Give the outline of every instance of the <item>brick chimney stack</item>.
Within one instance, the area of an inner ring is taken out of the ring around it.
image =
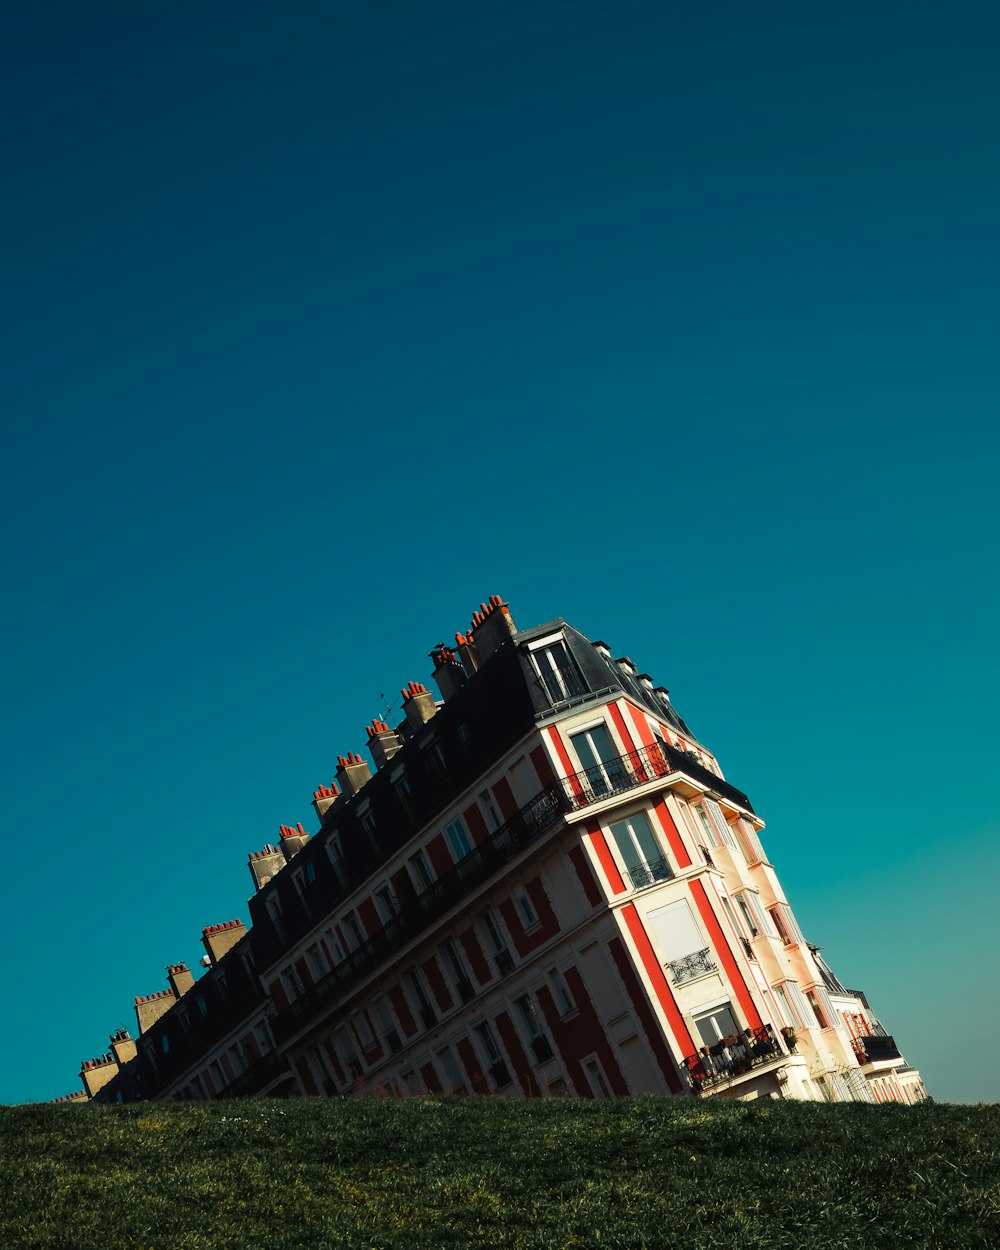
[[[416,732],[436,714],[437,707],[433,697],[423,684],[411,681],[406,688],[401,691],[404,711],[406,719],[411,731]]]
[[[475,648],[479,663],[483,662],[502,645],[515,635],[516,629],[507,604],[503,602],[499,596],[493,595],[487,603],[481,603],[479,611],[473,614],[470,631],[474,639]]]
[[[182,997],[194,984],[194,976],[185,963],[180,963],[176,965],[170,965],[166,969],[169,984],[176,998]]]
[[[330,786],[322,785],[314,792],[312,804],[314,808],[322,826],[326,814],[340,796],[340,790],[334,782]]]
[[[85,1061],[81,1065],[80,1075],[88,1098],[93,1098],[97,1092],[117,1074],[119,1066],[113,1054],[109,1053],[102,1056]]]
[[[135,1007],[139,1035],[145,1033],[150,1026],[170,1010],[177,1000],[173,990],[169,988],[150,995],[135,998]]]
[[[310,837],[300,822],[294,827],[279,825],[281,849],[287,862],[295,855],[308,843]]]
[[[120,1027],[110,1038],[111,1051],[120,1068],[136,1056],[136,1044],[127,1029]]]
[[[439,643],[429,655],[435,665],[433,679],[437,685],[443,700],[447,701],[466,682],[466,674],[453,649],[447,647]]]
[[[206,927],[202,933],[202,940],[209,958],[213,966],[246,935],[247,929],[239,919]]]
[[[403,744],[396,732],[384,721],[376,719],[367,727],[367,744],[377,770],[389,761],[401,748]]]
[[[249,853],[248,863],[257,891],[261,890],[265,884],[285,866],[286,860],[282,850],[270,844],[266,844],[262,850]]]
[[[368,763],[359,755],[351,753],[347,757],[338,756],[338,766],[336,772],[336,780],[340,787],[348,797],[358,793],[371,778],[372,774]]]
[[[467,676],[471,677],[479,666],[479,659],[473,631],[470,629],[466,634],[456,633],[455,638],[457,652]]]

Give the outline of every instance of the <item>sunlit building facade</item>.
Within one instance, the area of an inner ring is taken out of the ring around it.
[[[257,1095],[407,1095],[426,1091],[603,1097],[650,1091],[678,1096],[918,1101],[924,1089],[859,992],[847,990],[802,933],[760,838],[764,823],[652,679],[560,619],[518,632],[507,605],[495,596],[474,614],[470,629],[432,651],[437,697],[416,681],[403,690],[399,723],[375,720],[366,728],[368,759],[355,752],[339,756],[335,778],[314,792],[318,832],[283,825],[278,842],[252,853],[251,927],[234,920],[204,930],[206,973],[197,979],[181,964],[168,969],[168,987],[135,1002],[139,1032],[133,1055],[120,1047],[84,1068],[87,1093],[101,1100],[212,1098]]]

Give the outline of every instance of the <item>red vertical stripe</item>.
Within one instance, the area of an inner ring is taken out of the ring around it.
[[[470,927],[458,936],[468,958],[471,969],[479,984],[484,986],[492,977],[491,970],[474,930]]]
[[[464,810],[463,817],[472,836],[473,842],[477,844],[488,837],[488,831],[485,819],[478,805],[474,803]]]
[[[541,1091],[515,1028],[508,1013],[503,1011],[496,1018],[495,1023],[504,1046],[511,1060],[518,1080],[526,1096],[535,1097],[540,1096]]]
[[[373,935],[382,928],[382,923],[373,899],[369,897],[360,902],[357,909],[358,914],[369,936]]]
[[[634,705],[626,699],[626,707],[643,746],[651,746],[656,745],[654,736],[645,715]]]
[[[571,848],[569,852],[569,858],[576,872],[588,902],[593,907],[602,901],[603,895],[591,869],[587,856],[582,847],[578,845]]]
[[[612,718],[621,738],[624,748],[627,753],[632,753],[636,750],[634,741],[629,731],[619,708],[616,703],[610,703],[609,710]]]
[[[534,765],[540,783],[543,788],[550,786],[554,783],[555,777],[547,754],[543,746],[539,746],[530,751],[530,757]]]
[[[397,1015],[404,1033],[408,1037],[413,1036],[417,1030],[416,1023],[400,986],[394,986],[388,990],[388,997]]]
[[[449,1011],[453,1005],[453,1000],[436,960],[433,956],[421,965],[431,989],[441,1011]]]
[[[443,835],[438,834],[429,841],[426,848],[427,854],[435,873],[439,877],[449,870],[453,865],[453,860],[449,852]]]
[[[588,835],[602,869],[608,881],[612,894],[617,895],[625,892],[626,887],[608,846],[606,840],[598,822],[593,822],[587,826]]]
[[[624,946],[620,938],[613,938],[609,944],[609,949],[623,983],[631,1000],[658,1064],[671,1091],[676,1094],[681,1092],[682,1087],[674,1061],[641,983],[633,968]]]
[[[425,1085],[427,1091],[437,1093],[442,1092],[442,1086],[432,1063],[428,1062],[421,1067],[420,1073]]]
[[[710,903],[704,887],[700,881],[691,881],[690,887],[703,922],[708,932],[711,943],[722,963],[727,976],[746,1017],[748,1025],[752,1028],[762,1028],[762,1020],[754,1004],[748,988]]]
[[[462,1038],[457,1043],[456,1048],[466,1071],[470,1086],[475,1093],[482,1094],[489,1093],[489,1086],[485,1076],[480,1066],[471,1042],[468,1038]]]
[[[693,863],[681,835],[671,816],[662,796],[654,803],[654,811],[680,868],[687,868]]]
[[[621,913],[640,959],[681,1054],[685,1057],[693,1055],[697,1049],[689,1033],[634,904],[627,904]]]
[[[493,786],[493,792],[499,805],[505,821],[512,819],[519,810],[510,785],[505,778],[499,778]]]

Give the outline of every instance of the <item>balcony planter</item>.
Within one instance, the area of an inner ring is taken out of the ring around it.
[[[789,1051],[795,1051],[797,1046],[798,1038],[796,1031],[792,1028],[788,1026],[784,1026],[780,1031]]]

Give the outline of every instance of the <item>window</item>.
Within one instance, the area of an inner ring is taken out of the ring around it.
[[[454,988],[463,1002],[469,1001],[474,995],[473,987],[465,963],[455,941],[449,938],[444,941],[442,948]]]
[[[587,688],[575,660],[561,639],[532,649],[530,655],[542,687],[553,704],[587,693]]]
[[[714,824],[710,819],[706,809],[702,803],[692,805],[692,809],[696,816],[708,845],[712,848],[718,848],[719,840]]]
[[[577,1010],[576,1005],[563,974],[556,968],[551,968],[547,974],[547,979],[551,988],[560,1016],[564,1017]]]
[[[815,1017],[812,1008],[797,982],[791,980],[787,980],[774,988],[775,992],[781,999],[783,1004],[789,1004],[796,1023],[801,1028],[815,1027]]]
[[[383,996],[372,1001],[372,1013],[377,1028],[391,1053],[395,1053],[400,1050],[402,1044],[395,1020],[387,1000]]]
[[[287,938],[284,928],[282,918],[282,912],[280,900],[276,895],[272,894],[267,901],[267,913],[277,936],[282,943],[287,942]]]
[[[343,926],[346,939],[352,951],[363,945],[366,939],[356,914],[352,911],[343,918]]]
[[[328,948],[331,954],[335,965],[338,965],[344,961],[345,957],[345,953],[339,939],[334,930],[331,928],[326,930],[325,935],[325,940]]]
[[[541,1063],[553,1056],[552,1048],[545,1033],[530,994],[523,994],[515,1000],[515,1006],[524,1028],[527,1039],[537,1062]]]
[[[784,945],[788,946],[798,944],[804,944],[804,939],[793,916],[789,907],[784,904],[778,904],[769,909],[775,927]]]
[[[374,817],[369,808],[366,808],[359,812],[359,819],[363,830],[367,838],[373,849],[379,850],[377,835],[377,827]]]
[[[457,862],[473,851],[473,845],[469,834],[461,818],[457,818],[446,827],[446,835],[454,858]]]
[[[367,1049],[373,1045],[375,1040],[366,1018],[362,1012],[354,1010],[351,1014],[351,1021],[363,1049]]]
[[[522,890],[515,893],[515,901],[524,927],[528,929],[540,923],[539,918],[527,893]]]
[[[432,887],[434,878],[425,850],[420,849],[409,858],[410,870],[418,893],[422,893]]]
[[[314,862],[311,861],[306,864],[304,871],[304,877],[306,885],[312,885],[316,880],[316,867]]]
[[[388,924],[398,911],[398,902],[392,890],[387,882],[382,882],[374,891],[374,897],[377,911],[383,924]]]
[[[737,849],[737,843],[729,824],[717,803],[706,796],[702,800],[702,805],[707,811],[726,845],[733,849]]]
[[[439,777],[443,777],[447,770],[445,752],[439,740],[434,739],[427,749],[427,756],[432,773]]]
[[[428,997],[427,991],[424,985],[422,977],[416,969],[410,969],[404,975],[404,980],[409,987],[417,1004],[419,1015],[425,1027],[429,1028],[436,1022],[436,1015]]]
[[[491,830],[496,830],[501,823],[501,819],[491,792],[487,789],[479,794],[479,802],[487,818],[488,823]]]
[[[392,783],[394,792],[405,815],[411,822],[414,818],[413,797],[412,790],[409,780],[405,773],[401,773]]]
[[[758,931],[773,937],[778,935],[770,915],[761,902],[758,894],[752,890],[746,890],[737,896],[743,906],[747,906],[754,920],[754,926]]]
[[[729,1003],[726,1003],[697,1014],[694,1018],[695,1023],[704,1046],[711,1048],[727,1037],[735,1035],[741,1036],[741,1031]]]
[[[484,1021],[474,1026],[473,1031],[478,1039],[491,1077],[498,1088],[510,1083],[511,1078],[490,1026]]]
[[[357,1079],[362,1075],[363,1069],[362,1064],[357,1052],[352,1034],[346,1024],[341,1024],[334,1030],[335,1048],[341,1060],[342,1065],[349,1073],[352,1078]]]
[[[326,845],[326,851],[338,883],[342,889],[347,883],[347,874],[343,859],[339,836],[331,836]]]
[[[309,970],[315,980],[321,979],[329,970],[318,944],[314,944],[306,950],[306,959]]]
[[[647,817],[643,812],[638,812],[610,826],[610,832],[635,889],[643,888],[656,882],[670,879],[672,874]]]
[[[596,1097],[610,1098],[612,1094],[600,1063],[596,1055],[584,1060],[582,1065],[590,1087],[590,1092]]]
[[[570,741],[581,765],[581,769],[593,794],[598,797],[614,793],[628,787],[629,781],[619,752],[612,741],[605,725],[602,722],[570,735]]]
[[[489,949],[493,956],[499,974],[504,975],[513,969],[513,959],[509,952],[506,941],[495,915],[490,911],[486,911],[482,916],[483,926],[487,936]]]
[[[751,937],[757,937],[759,934],[759,930],[744,894],[735,894],[737,904],[743,917]]]

